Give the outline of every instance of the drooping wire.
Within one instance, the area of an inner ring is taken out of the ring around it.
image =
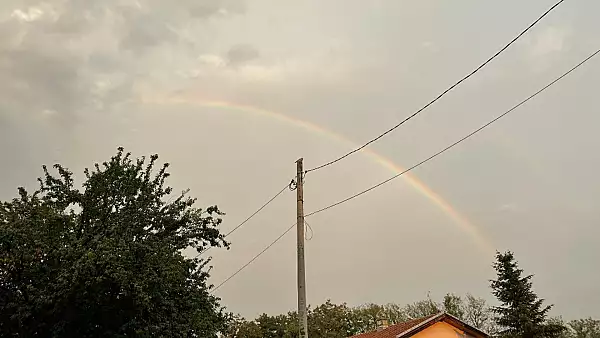
[[[452,144],[424,160],[396,175],[370,188],[340,201],[305,215],[307,217],[320,213],[346,202],[370,191],[375,189],[380,186],[420,166],[466,140],[521,106],[561,80],[588,61],[600,53],[600,49],[599,49],[579,63],[557,78],[514,106],[510,109]],[[239,269],[232,275],[222,282],[216,288],[212,289],[212,293],[237,275],[251,264],[287,234],[296,224],[292,224],[291,226],[253,258]]]
[[[385,184],[426,163],[449,150],[478,133],[505,116],[518,108],[544,91],[574,71],[588,61],[600,53],[600,49],[599,49],[579,63],[552,81],[505,112],[453,143],[427,158],[407,169],[373,186],[369,188],[344,199],[325,207],[305,215],[305,217],[308,217],[332,208],[349,201],[377,188]]]
[[[284,192],[288,186],[286,185],[274,196],[265,203],[257,210],[237,226],[228,232],[225,236],[226,237],[230,235],[245,224],[247,222],[261,211],[266,207]]]
[[[244,225],[251,219],[255,216],[282,194],[285,190],[289,188],[291,191],[291,183],[289,183],[284,186],[281,190],[265,203],[262,206],[249,216],[242,222],[235,227],[224,235],[224,238],[226,238]],[[209,247],[197,254],[194,258],[196,258],[210,250],[213,247]]]
[[[284,232],[272,242],[245,264],[241,267],[238,270],[223,281],[214,288],[213,288],[211,292],[215,292],[222,286],[237,275],[243,270],[251,264],[257,259],[274,245],[286,235],[289,231],[293,229],[296,224],[297,223],[294,223]]]
[[[314,236],[314,232],[312,228],[308,222],[304,221],[304,222],[306,226],[305,235],[304,237],[306,241],[310,241],[312,240]],[[310,236],[308,236],[308,231],[306,230],[310,230]]]
[[[476,68],[458,81],[449,87],[424,106],[400,122],[376,137],[362,145],[335,159],[310,169],[306,170],[306,172],[310,172],[318,170],[338,162],[372,144],[398,128],[411,119],[429,107],[463,82],[472,76],[483,68],[498,56],[506,50],[532,28],[553,10],[566,0],[560,0],[547,10],[537,19],[515,37],[507,44]]]

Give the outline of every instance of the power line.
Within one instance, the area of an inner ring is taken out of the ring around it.
[[[252,218],[261,211],[278,197],[289,187],[289,184],[286,184],[277,194],[270,199],[257,210],[252,214],[248,217],[241,223],[226,234],[225,237],[229,236],[230,235],[234,232],[241,227]]]
[[[459,144],[481,131],[521,106],[541,93],[568,75],[581,66],[600,52],[600,49],[599,49],[563,74],[536,92],[520,102],[507,111],[490,121],[448,146],[422,161],[403,171],[369,188],[337,202],[313,212],[310,213],[304,216],[308,217],[332,208],[351,200],[379,187],[408,172],[416,168],[449,150]]]
[[[291,230],[296,226],[296,223],[294,223],[285,231],[278,237],[260,252],[256,255],[249,261],[241,267],[238,270],[223,281],[212,290],[213,294],[215,292],[222,286],[230,280],[251,264],[263,254],[268,250],[281,239]]]
[[[396,129],[426,109],[456,87],[483,68],[513,44],[553,10],[566,0],[560,0],[546,11],[536,20],[492,56],[468,74],[445,90],[424,106],[400,122],[373,139],[343,155],[335,159],[308,170],[306,172],[316,171],[340,161],[353,154],[361,150],[382,138]]]
[[[536,92],[520,102],[507,111],[450,145],[426,159],[399,173],[363,191],[335,203],[305,215],[307,217],[320,213],[358,197],[385,184],[402,175],[416,168],[438,156],[466,140],[510,113],[529,101],[574,71],[588,61],[600,53],[600,48],[598,50],[560,76]],[[222,282],[215,288],[211,291],[214,292],[223,285],[233,278],[257,259],[287,234],[296,224],[294,223],[278,237],[260,252],[233,274]]]
[[[292,190],[291,185],[291,183],[287,183],[281,190],[265,203],[262,206],[249,216],[242,222],[234,228],[227,233],[225,234],[224,238],[226,238],[245,224],[256,215],[260,212],[278,197],[287,189],[288,189]],[[204,253],[205,253],[211,249],[213,247],[209,247],[197,254],[194,258],[196,258]]]

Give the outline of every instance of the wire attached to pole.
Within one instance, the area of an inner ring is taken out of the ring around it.
[[[229,236],[244,225],[251,219],[264,209],[266,207],[283,193],[287,188],[291,186],[291,182],[290,184],[285,186],[275,195],[265,203],[262,206],[249,216],[246,219],[231,230],[225,234],[223,238],[227,238]],[[196,255],[194,258],[196,258],[210,250],[213,247],[208,247]],[[292,182],[294,181],[293,179]]]
[[[323,212],[360,196],[385,184],[424,164],[466,140],[526,103],[550,87],[555,84],[600,53],[600,48],[598,50],[557,78],[520,102],[507,111],[455,142],[438,152],[413,166],[382,182],[354,195],[304,216],[307,217]],[[280,240],[290,231],[295,227],[296,223],[294,223],[264,249],[247,263],[239,269],[232,275],[217,286],[212,292],[215,291],[234,277],[251,264]]]

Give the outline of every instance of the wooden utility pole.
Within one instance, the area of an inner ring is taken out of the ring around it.
[[[298,303],[299,335],[300,338],[308,338],[308,325],[307,320],[306,297],[305,270],[304,242],[305,236],[305,229],[303,205],[303,174],[303,160],[301,157],[297,162],[297,177],[296,181],[297,201],[297,253]]]

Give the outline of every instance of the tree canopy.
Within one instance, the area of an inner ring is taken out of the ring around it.
[[[442,302],[437,302],[429,298],[402,306],[395,303],[391,303],[383,305],[375,304],[368,304],[352,307],[344,303],[336,304],[328,300],[324,303],[314,308],[309,308],[308,314],[309,338],[328,338],[349,337],[354,335],[373,331],[377,329],[378,321],[385,320],[391,325],[434,314],[444,311],[449,312],[453,310],[476,314],[472,317],[480,321],[478,327],[488,329],[493,328],[489,307],[486,304],[485,300],[469,295],[465,296],[472,302],[465,301],[462,297],[448,294]],[[290,313],[271,316],[263,314],[254,320],[246,320],[238,316],[230,322],[230,329],[225,337],[248,338],[275,337],[286,338],[298,337],[298,321],[296,312],[288,312]],[[473,324],[469,318],[462,318],[468,323]],[[477,308],[470,308],[474,303]],[[452,299],[451,303],[447,299]]]
[[[200,252],[206,248],[228,246],[219,230],[222,214],[215,205],[202,210],[193,206],[196,200],[183,193],[172,197],[172,187],[166,186],[168,163],[157,168],[158,155],[134,160],[120,148],[114,157],[90,170],[86,169],[82,189],[75,188],[74,174],[61,165],[55,165],[53,171],[43,166],[44,176],[39,179],[40,187],[32,192],[19,187],[19,196],[11,201],[3,202],[0,207],[0,330],[6,337],[116,337],[127,336],[150,337],[214,337],[224,328],[226,316],[217,298],[211,294],[207,283],[209,259],[186,258],[181,251],[191,247]]]

